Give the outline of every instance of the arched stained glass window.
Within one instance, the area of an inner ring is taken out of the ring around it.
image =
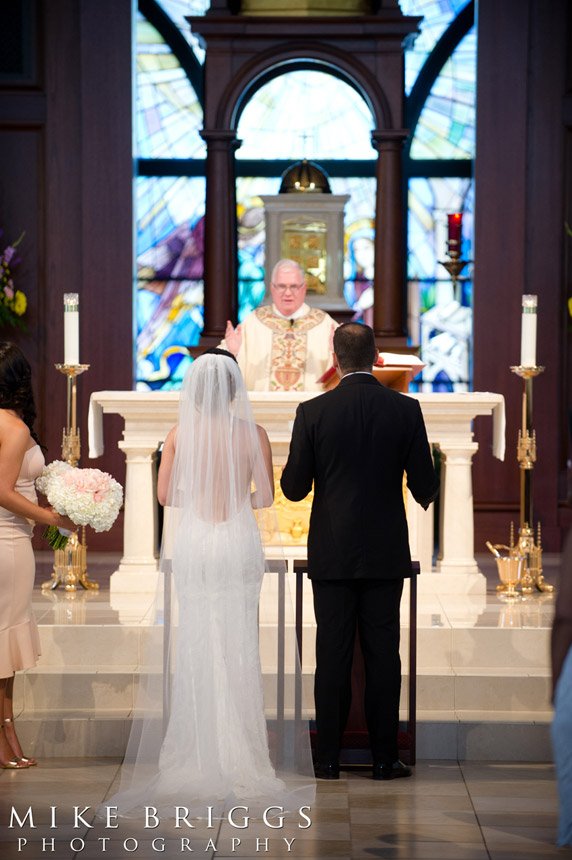
[[[202,326],[202,231],[204,212],[204,145],[199,135],[202,119],[200,100],[203,54],[184,17],[206,12],[209,0],[139,0],[137,86],[137,280],[138,386],[156,388],[178,387],[185,365],[184,346],[197,344]],[[466,337],[466,314],[461,309],[465,327],[432,328],[430,312],[449,296],[446,271],[438,264],[445,254],[445,215],[450,211],[463,211],[464,258],[471,255],[473,183],[471,178],[474,143],[474,96],[476,37],[472,30],[473,0],[399,0],[404,14],[424,16],[416,43],[405,53],[407,106],[413,137],[403,156],[409,189],[409,313],[411,342],[420,344],[427,367],[418,386],[424,390],[467,388],[470,383],[470,345]],[[239,133],[244,145],[236,152],[239,268],[239,315],[241,319],[264,299],[265,240],[261,195],[277,193],[281,173],[295,159],[305,156],[319,161],[329,174],[333,193],[351,195],[345,210],[344,272],[346,301],[367,321],[371,316],[375,190],[375,155],[370,142],[372,119],[367,104],[356,91],[338,79],[322,72],[299,70],[274,78],[252,96],[241,115]],[[453,302],[471,311],[471,281],[468,277]],[[300,106],[309,108],[309,119],[300,120]]]
[[[192,49],[199,62],[204,62],[205,53],[203,48],[200,46],[198,38],[193,34],[186,20],[186,16],[196,16],[205,14],[210,5],[210,0],[157,0],[157,5],[159,5],[177,28],[188,43]]]
[[[474,28],[465,37],[445,64],[434,84],[419,118],[411,146],[410,155],[413,159],[449,158],[454,159],[463,158],[470,159],[474,157],[475,144],[476,92],[476,34]]]
[[[375,153],[371,144],[371,132],[374,127],[373,116],[364,99],[348,84],[325,72],[301,71],[284,72],[256,91],[243,110],[238,125],[238,136],[243,142],[237,153],[237,160],[246,159],[262,162],[271,156],[271,160],[284,159],[288,162],[305,157],[315,160],[326,168],[331,160],[353,159],[371,162],[373,172]],[[274,177],[261,176],[237,179],[239,281],[239,320],[243,318],[263,301],[265,293],[264,212],[260,196],[278,194],[283,164]],[[357,283],[355,248],[359,250],[358,233],[355,223],[359,219],[362,231],[369,233],[366,241],[372,244],[375,200],[375,182],[372,178],[331,176],[330,183],[333,194],[350,194],[345,211],[345,298],[351,305],[357,300],[361,285]]]
[[[423,16],[420,26],[420,33],[416,38],[413,46],[407,50],[405,60],[405,88],[406,94],[410,93],[424,64],[442,36],[453,21],[461,9],[467,5],[467,0],[398,0],[402,13],[409,16]]]
[[[364,100],[350,85],[327,73],[315,71],[294,71],[282,74],[260,88],[247,103],[241,115],[238,128],[238,136],[243,142],[236,154],[237,159],[300,159],[304,157],[317,160],[330,159],[371,159],[375,155],[371,143],[371,132],[374,126],[372,113]]]
[[[137,20],[136,91],[137,95],[136,114],[136,155],[141,158],[179,158],[204,157],[206,152],[204,143],[199,134],[203,120],[202,108],[178,60],[155,28],[139,14]]]

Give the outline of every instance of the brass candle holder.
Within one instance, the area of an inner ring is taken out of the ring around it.
[[[42,588],[56,589],[62,583],[66,592],[74,592],[79,588],[97,590],[100,586],[89,579],[87,572],[87,546],[85,536],[85,527],[81,528],[81,541],[76,530],[72,532],[65,547],[54,551],[54,565],[51,579],[42,584]],[[77,377],[90,368],[88,364],[55,364],[56,369],[67,377],[67,400],[66,423],[62,436],[62,459],[75,468],[79,461],[81,452],[80,433],[77,423]]]
[[[543,575],[542,560],[541,527],[540,522],[536,523],[536,536],[534,526],[532,484],[533,471],[537,456],[536,437],[532,422],[533,400],[533,379],[544,371],[544,366],[511,366],[511,371],[523,379],[522,410],[522,425],[518,432],[517,455],[520,472],[520,520],[517,541],[514,536],[514,526],[511,522],[509,549],[511,556],[524,558],[520,587],[522,594],[530,594],[535,590],[548,593],[554,591],[554,586],[546,582]],[[502,585],[497,587],[499,591],[505,590]]]
[[[439,261],[447,271],[451,279],[453,287],[453,292],[456,299],[461,303],[462,297],[460,293],[460,287],[459,283],[463,269],[472,261],[461,259],[460,241],[453,239],[449,239],[447,243],[447,253],[450,259],[443,261]]]

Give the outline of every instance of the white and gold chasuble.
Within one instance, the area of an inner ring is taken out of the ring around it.
[[[290,318],[281,316],[272,305],[260,307],[247,316],[242,325],[242,345],[237,357],[248,390],[259,391],[323,391],[325,386],[317,381],[332,364],[331,342],[332,326],[337,326],[333,319],[322,310],[303,304],[297,313]]]

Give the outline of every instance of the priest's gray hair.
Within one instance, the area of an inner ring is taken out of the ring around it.
[[[305,274],[299,263],[291,259],[283,258],[276,263],[272,270],[271,277],[271,283],[275,283],[276,275],[278,271],[283,269],[294,270],[298,272],[302,283],[305,279]]]

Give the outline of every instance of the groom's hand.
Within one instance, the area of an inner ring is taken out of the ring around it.
[[[235,329],[231,322],[227,320],[227,324],[225,332],[225,342],[228,349],[233,355],[237,356],[242,344],[242,328],[239,324]]]

